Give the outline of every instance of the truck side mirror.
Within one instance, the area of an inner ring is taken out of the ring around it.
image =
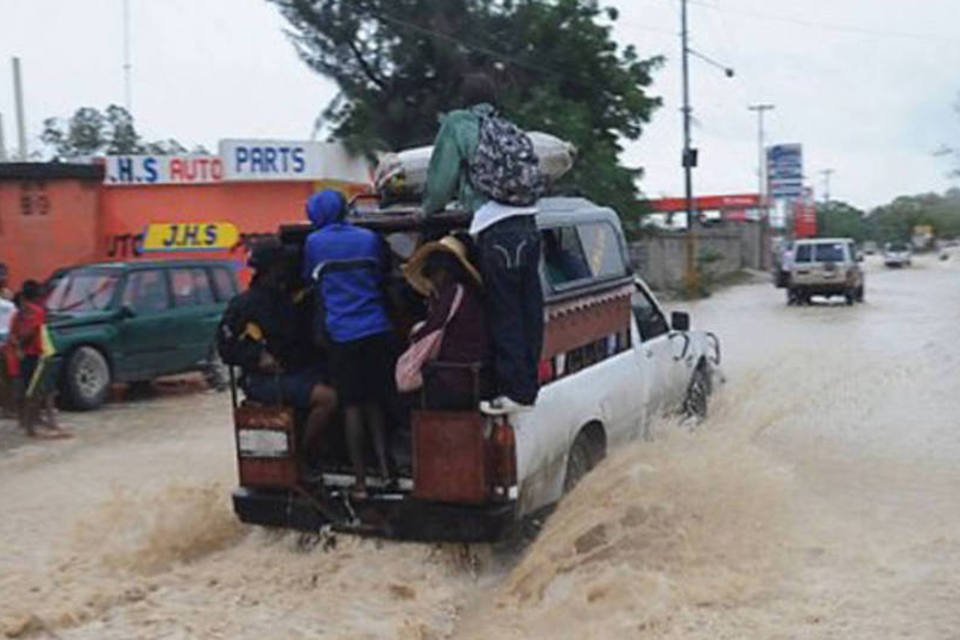
[[[131,305],[127,304],[123,304],[119,310],[119,315],[120,319],[129,319],[135,317],[136,313]]]
[[[671,315],[671,326],[673,330],[682,332],[690,330],[690,317],[688,313],[684,312],[674,311]]]

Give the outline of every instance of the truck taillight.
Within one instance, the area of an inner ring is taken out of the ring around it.
[[[495,496],[504,498],[515,497],[517,479],[516,456],[516,445],[514,429],[503,416],[494,420],[489,442],[490,478],[493,492]]]

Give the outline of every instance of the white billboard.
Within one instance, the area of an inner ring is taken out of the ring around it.
[[[220,142],[219,151],[223,164],[225,181],[303,181],[326,180],[356,183],[371,183],[371,172],[369,163],[362,158],[350,155],[341,144],[328,142],[249,139],[227,139]]]

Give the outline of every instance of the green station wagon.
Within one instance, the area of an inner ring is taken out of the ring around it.
[[[100,263],[71,268],[59,274],[48,297],[49,327],[56,351],[52,369],[65,403],[72,408],[84,410],[96,408],[105,402],[111,383],[146,383],[159,376],[196,371],[204,372],[209,383],[216,388],[226,387],[225,370],[215,348],[215,330],[228,300],[238,292],[235,263],[227,261],[178,260],[174,261]]]

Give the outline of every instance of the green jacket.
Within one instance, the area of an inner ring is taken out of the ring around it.
[[[441,118],[441,126],[436,138],[428,169],[423,202],[423,211],[428,215],[442,211],[451,200],[456,199],[464,208],[473,213],[489,199],[475,190],[469,181],[468,168],[476,152],[479,136],[480,116],[494,113],[494,107],[484,103],[465,109],[451,111]]]

